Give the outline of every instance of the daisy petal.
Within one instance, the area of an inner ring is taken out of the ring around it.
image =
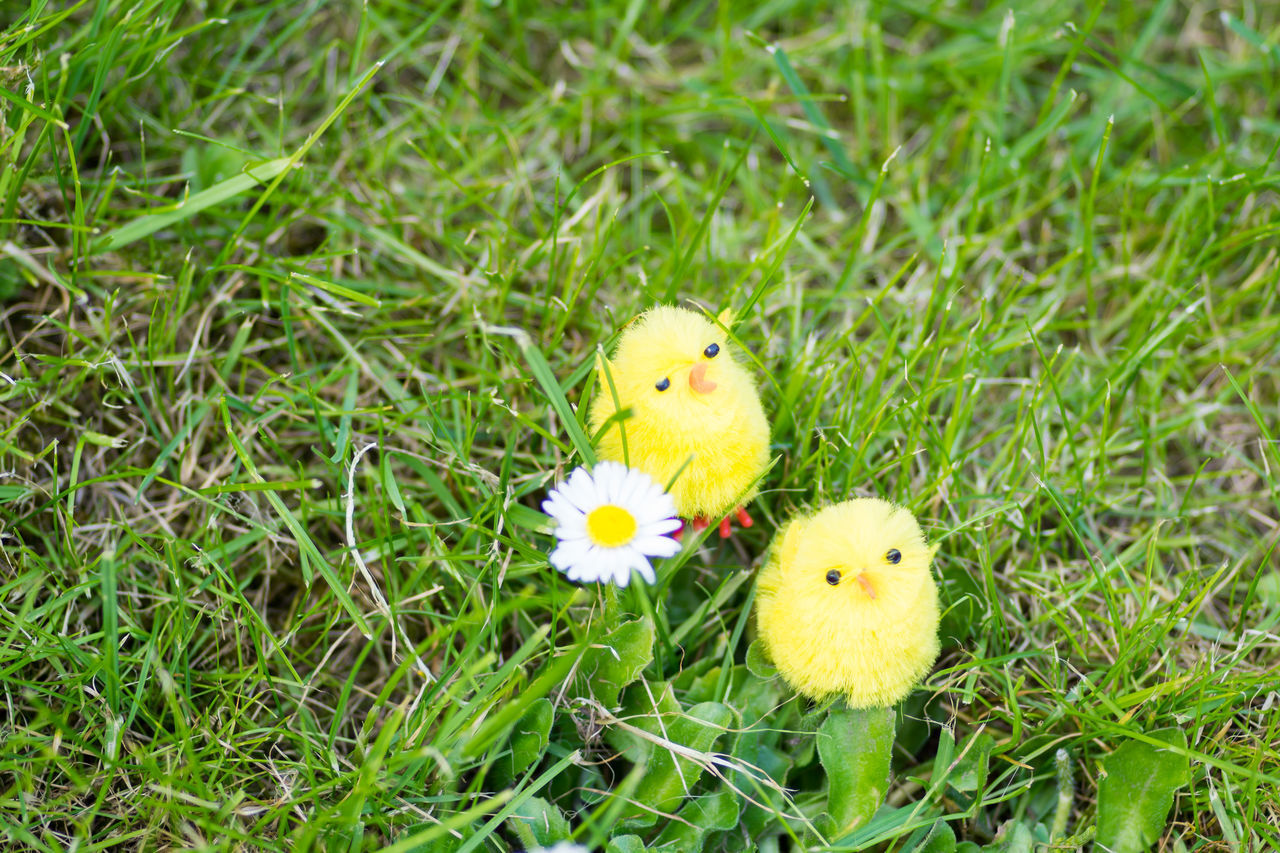
[[[561,571],[569,572],[575,566],[583,562],[590,554],[591,546],[585,539],[576,539],[574,540],[563,540],[560,544],[552,553],[549,558],[551,564]]]
[[[634,564],[634,568],[639,575],[650,585],[656,583],[656,576],[653,568],[648,559],[645,559],[642,555],[637,555],[637,559]]]
[[[670,514],[674,514],[674,502],[661,486],[652,480],[648,480],[643,491],[635,500],[644,505],[647,512],[654,515],[661,515],[666,510],[670,510]]]
[[[659,520],[649,522],[640,526],[637,535],[662,535],[667,534],[679,529],[683,526],[683,522],[677,518],[666,517]]]
[[[628,508],[634,513],[644,507],[636,500],[634,482],[632,475],[636,472],[628,472],[618,477],[613,486],[610,497],[610,503]]]
[[[601,497],[604,502],[616,505],[621,504],[621,495],[627,475],[627,469],[618,463],[606,462],[597,466],[596,475]]]
[[[642,538],[638,538],[632,543],[636,550],[648,556],[664,558],[672,556],[679,552],[681,545],[675,540],[666,536],[648,536]]]
[[[652,505],[657,513],[664,517],[673,517],[678,515],[677,509],[673,498],[671,495],[659,489],[658,493],[653,499]]]
[[[646,569],[648,566],[648,561],[644,555],[636,549],[631,547],[626,547],[623,559],[625,564],[627,576],[632,578],[634,574],[639,574],[643,579],[646,575]]]
[[[554,531],[554,535],[560,539],[586,539],[588,536],[586,522],[584,518],[580,517],[563,523]]]
[[[584,513],[589,512],[599,504],[598,491],[592,477],[585,469],[580,467],[574,471],[566,482],[560,486],[560,490],[571,503]]]
[[[632,499],[630,506],[633,508],[637,523],[641,526],[658,521],[665,517],[662,506],[657,506],[649,496],[647,487],[640,495]]]
[[[574,519],[583,519],[585,515],[582,510],[575,506],[560,491],[552,491],[542,505],[544,512],[562,524]]]
[[[625,500],[627,504],[638,509],[646,509],[650,502],[646,498],[649,490],[653,485],[652,479],[642,471],[632,469],[628,473],[621,500]]]
[[[630,548],[618,548],[614,557],[613,570],[614,580],[620,588],[624,588],[628,585],[631,575],[631,569]]]
[[[588,545],[586,555],[574,565],[571,578],[579,583],[598,582],[609,579],[603,576],[600,569],[601,561],[604,557],[604,551],[592,545]]]

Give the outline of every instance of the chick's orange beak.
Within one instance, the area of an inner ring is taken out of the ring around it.
[[[699,361],[689,372],[689,387],[701,394],[705,394],[716,391],[716,383],[707,378],[707,362],[703,361]]]
[[[702,393],[708,393],[712,391],[717,387],[716,383],[706,378],[708,366],[706,362],[699,362],[692,367],[689,376],[689,381],[690,385],[695,392]]]

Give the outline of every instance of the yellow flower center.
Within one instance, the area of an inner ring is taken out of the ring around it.
[[[612,548],[627,544],[634,536],[638,527],[635,518],[628,510],[618,506],[606,504],[596,508],[587,515],[587,533],[592,542],[600,547]]]

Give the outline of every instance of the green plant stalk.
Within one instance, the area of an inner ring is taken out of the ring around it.
[[[1067,750],[1059,748],[1055,756],[1055,762],[1058,787],[1058,796],[1050,832],[1050,840],[1061,838],[1065,834],[1072,807],[1074,801],[1075,789],[1074,781],[1071,769],[1071,758]]]

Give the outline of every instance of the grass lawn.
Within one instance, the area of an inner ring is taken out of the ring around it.
[[[0,841],[3,849],[511,851],[570,839],[595,851],[1280,850],[1280,171],[1280,8],[1276,4],[956,2],[324,2],[6,0],[0,22]],[[647,306],[690,302],[740,313],[736,332],[762,390],[776,460],[751,511],[758,523],[726,542],[710,534],[659,565],[658,585],[624,590],[572,584],[550,566],[545,492],[581,462],[596,352]],[[903,502],[939,545],[942,657],[899,710],[891,780],[876,816],[848,829],[829,817],[858,752],[824,747],[841,708],[795,697],[753,645],[755,579],[774,533],[791,515],[855,495]]]

